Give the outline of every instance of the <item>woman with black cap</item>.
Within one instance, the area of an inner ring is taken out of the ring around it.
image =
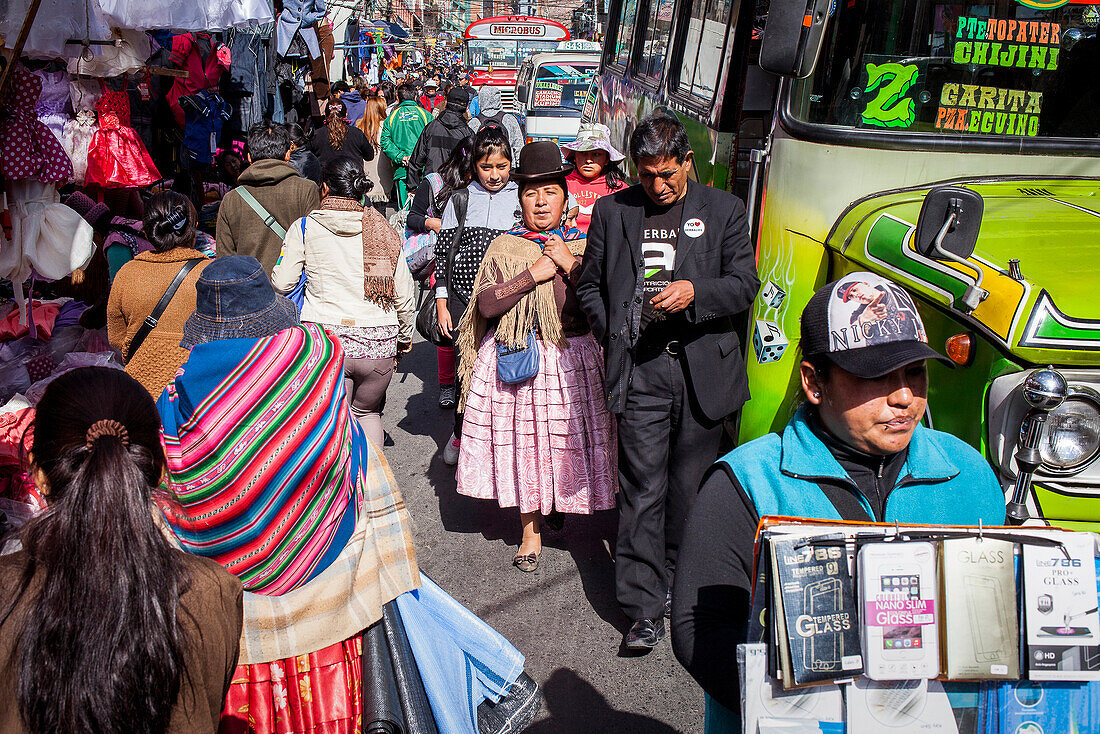
[[[459,378],[466,407],[457,476],[459,494],[495,500],[503,507],[519,507],[524,536],[512,564],[526,573],[536,570],[541,549],[540,516],[556,512],[585,514],[614,507],[617,482],[616,437],[604,397],[603,358],[574,292],[586,241],[578,230],[563,227],[569,193],[565,179],[573,165],[563,162],[556,144],[548,141],[529,144],[521,150],[519,167],[512,175],[519,183],[521,223],[492,242],[478,270],[474,291],[476,306],[467,309],[458,328]]]

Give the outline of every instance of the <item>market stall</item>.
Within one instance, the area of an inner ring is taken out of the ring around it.
[[[1045,527],[1014,528],[879,524],[764,517],[758,534],[753,602],[747,644],[738,646],[737,665],[741,681],[742,725],[745,734],[890,731],[959,734],[1093,731],[1100,716],[1100,613],[1097,609],[1097,536]]]
[[[72,367],[90,364],[122,367],[122,356],[107,342],[105,310],[111,280],[125,262],[152,248],[141,231],[145,200],[160,190],[173,189],[190,197],[199,212],[199,248],[213,256],[214,222],[221,197],[233,187],[242,168],[246,130],[260,121],[295,122],[318,118],[328,91],[328,69],[335,44],[324,0],[243,0],[233,3],[185,0],[149,4],[130,0],[12,0],[0,9],[0,390],[0,534],[42,506],[23,474],[23,430],[33,419],[34,404],[48,381]]]

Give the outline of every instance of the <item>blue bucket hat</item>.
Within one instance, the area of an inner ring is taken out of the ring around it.
[[[225,339],[268,337],[280,331],[300,324],[297,309],[291,301],[276,294],[260,263],[254,258],[246,256],[228,256],[216,259],[204,268],[196,284],[197,294],[196,310],[184,324],[184,338],[179,345],[189,350],[198,344]]]

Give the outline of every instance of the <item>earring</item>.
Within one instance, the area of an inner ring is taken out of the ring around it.
[[[813,396],[814,396],[815,399],[820,399],[821,395],[821,393],[819,392],[814,392]]]

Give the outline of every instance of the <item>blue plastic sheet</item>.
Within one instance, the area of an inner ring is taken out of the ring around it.
[[[463,606],[422,573],[420,589],[400,595],[396,601],[439,731],[449,734],[478,734],[476,707],[484,700],[499,701],[523,671],[524,656],[501,635]]]

